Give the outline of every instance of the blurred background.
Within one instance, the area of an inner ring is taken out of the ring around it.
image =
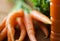
[[[8,13],[11,9],[13,5],[6,0],[0,0],[0,23],[4,17],[7,16]]]

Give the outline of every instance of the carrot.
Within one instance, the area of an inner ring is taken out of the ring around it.
[[[7,35],[7,30],[6,25],[0,33],[0,40],[2,40],[7,37],[6,33]],[[18,22],[14,22],[16,26],[17,23]]]
[[[0,32],[4,29],[6,21],[6,16],[2,21],[0,25]]]
[[[42,22],[38,22],[38,24],[42,31],[45,33],[46,37],[47,38],[49,34],[49,33],[46,27]]]
[[[1,31],[0,34],[0,40],[2,40],[7,37],[6,33],[7,35],[7,29],[5,23],[6,25],[6,18],[8,17],[5,17],[1,23],[0,26],[1,27],[0,30]],[[16,20],[15,23],[14,21],[15,25],[17,24]]]
[[[24,18],[24,23],[26,27],[27,33],[29,37],[30,41],[37,41],[35,37],[35,34],[33,25],[31,16],[29,14],[25,13]]]
[[[6,36],[7,38],[7,31],[6,27],[1,31],[0,36],[0,41],[2,41]]]
[[[46,24],[51,24],[51,22],[49,18],[41,13],[35,10],[33,10],[33,12],[32,10],[30,14],[32,17],[33,18]]]
[[[2,41],[7,35],[6,36],[7,32],[5,25],[6,21],[6,16],[1,23],[0,26],[0,41]]]
[[[20,27],[21,33],[19,39],[15,41],[23,41],[26,35],[26,30],[23,24],[23,22],[22,18],[18,18],[17,21],[17,22]]]
[[[8,41],[14,41],[14,32],[15,34],[14,25],[14,21],[15,21],[17,17],[22,17],[24,15],[23,10],[18,10],[20,11],[15,11],[9,14],[7,18],[6,23],[7,30],[8,32],[7,31],[8,35]]]

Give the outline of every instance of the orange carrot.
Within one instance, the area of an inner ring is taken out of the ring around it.
[[[6,35],[7,33],[7,29],[5,23],[6,25],[6,16],[1,23],[0,26],[1,27],[0,32],[1,30],[0,35],[0,39],[1,41],[8,36]],[[17,23],[15,20],[14,24],[15,23],[14,25],[18,24]]]
[[[6,16],[1,23],[0,26],[0,41],[1,41],[7,36],[6,33],[7,35],[7,30],[5,26],[6,20]]]
[[[7,30],[8,32],[7,31],[8,35],[8,41],[14,41],[14,32],[15,34],[14,25],[14,21],[15,21],[17,17],[23,17],[24,13],[23,14],[23,10],[18,10],[20,11],[15,11],[9,14],[6,21]]]
[[[2,41],[6,36],[7,38],[7,31],[6,27],[1,31],[0,36],[0,41]]]
[[[49,34],[49,33],[46,27],[43,23],[39,22],[38,23],[38,24],[42,31],[45,33],[46,37],[47,38]]]
[[[20,27],[21,32],[20,35],[19,39],[15,41],[23,41],[26,35],[26,30],[23,24],[23,22],[22,18],[18,18],[17,21],[17,22]]]
[[[50,19],[46,16],[42,14],[42,13],[35,10],[31,11],[31,14],[30,14],[32,17],[33,18],[46,24],[51,24],[51,23]]]
[[[29,14],[25,13],[24,19],[24,23],[26,27],[27,33],[29,37],[30,41],[37,41],[35,37],[35,34],[33,25],[31,16]]]
[[[0,26],[0,32],[4,29],[6,21],[6,16],[1,23]]]

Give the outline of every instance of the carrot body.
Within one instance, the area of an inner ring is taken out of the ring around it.
[[[6,22],[6,16],[1,23],[0,26],[1,27],[0,32],[1,30],[0,35],[0,39],[1,41],[5,38],[7,37],[7,33]],[[18,24],[17,23],[15,20],[14,24],[15,23],[14,25]]]
[[[20,11],[10,13],[7,18],[6,24],[7,28],[8,33],[7,31],[8,35],[8,41],[14,41],[14,32],[15,34],[14,25],[14,21],[15,21],[17,17],[22,17],[23,15],[23,11],[22,10],[18,10]]]
[[[1,23],[0,26],[0,33],[2,31],[5,26],[6,20],[6,16]]]
[[[34,27],[33,26],[32,19],[30,15],[25,13],[24,18],[24,22],[26,27],[27,33],[29,37],[30,41],[37,41],[35,37]]]
[[[49,34],[49,33],[46,27],[43,23],[39,22],[38,24],[42,31],[45,33],[46,37],[47,38]]]
[[[7,35],[7,31],[6,27],[5,27],[0,34],[0,41],[2,41]]]
[[[49,18],[41,13],[37,11],[34,10],[30,12],[32,13],[30,14],[33,18],[46,24],[51,24],[51,22]]]
[[[7,36],[6,33],[7,35],[7,30],[5,26],[6,20],[6,16],[1,23],[0,26],[0,41],[1,41]]]
[[[26,30],[23,24],[23,22],[22,18],[18,18],[17,21],[17,22],[20,27],[21,32],[20,35],[19,39],[15,41],[23,41],[26,35]]]

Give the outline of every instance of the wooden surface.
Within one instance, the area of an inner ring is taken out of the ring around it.
[[[0,0],[0,24],[1,22],[5,16],[7,16],[9,12],[11,9],[12,5],[5,0]],[[41,29],[36,26],[35,27],[36,37],[38,41],[49,41],[49,38],[45,38],[45,36],[43,32],[42,33]],[[24,40],[25,41],[29,41],[29,39],[27,35]],[[5,41],[7,39],[3,40]],[[16,35],[17,35],[17,34],[16,33]]]

